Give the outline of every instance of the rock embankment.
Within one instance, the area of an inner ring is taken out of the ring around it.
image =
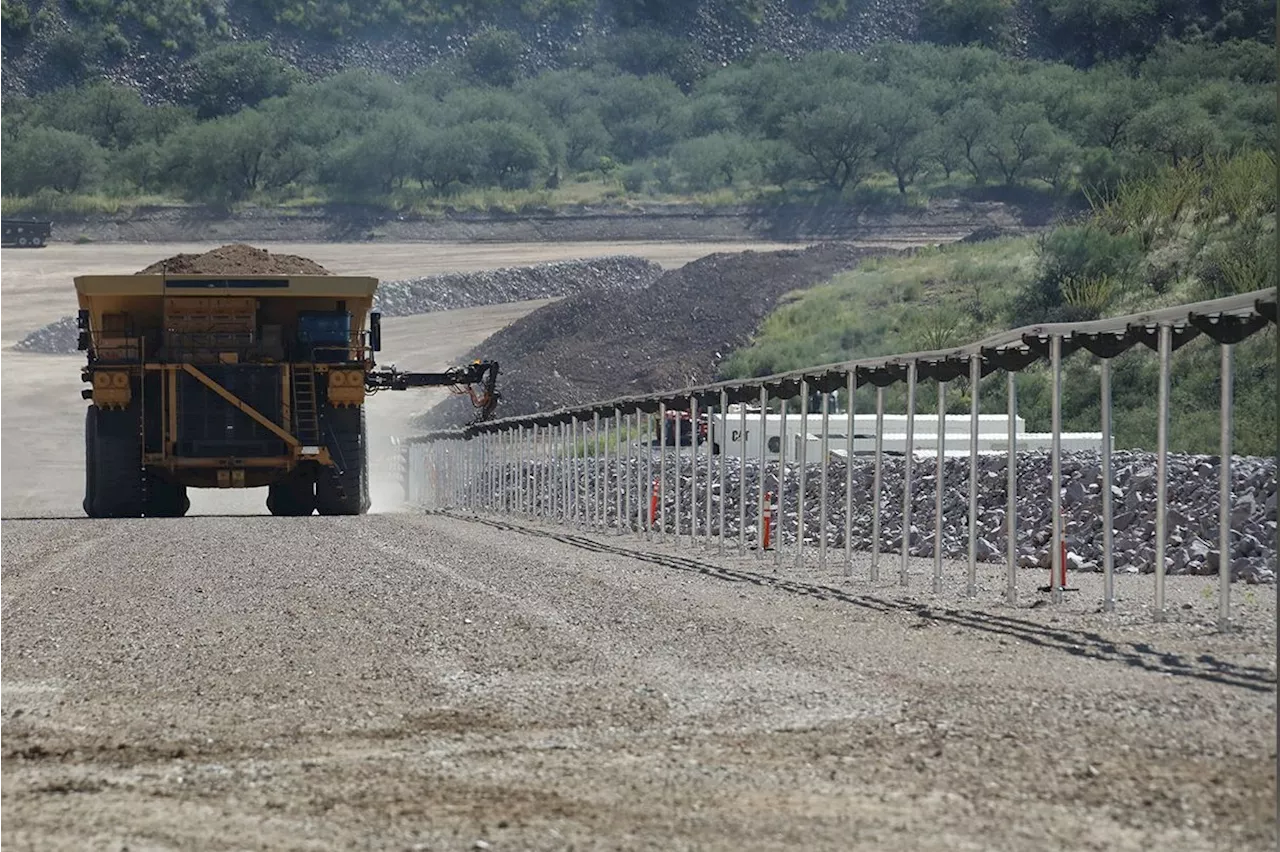
[[[1222,561],[1218,548],[1218,458],[1173,453],[1169,456],[1166,567],[1170,574],[1216,574]],[[1234,578],[1253,583],[1275,582],[1277,539],[1276,461],[1270,458],[1236,457],[1232,461],[1232,503],[1229,563]],[[1119,573],[1147,573],[1155,569],[1156,455],[1143,451],[1129,451],[1113,454],[1113,494],[1114,564]],[[1062,465],[1064,531],[1070,570],[1092,572],[1103,570],[1101,463],[1098,453],[1065,452]],[[1051,456],[1043,452],[1019,454],[1017,465],[1017,550],[1019,567],[1047,570],[1051,564]],[[978,561],[1002,562],[1006,552],[1007,463],[1001,455],[979,456]],[[846,462],[834,457],[828,467],[827,526],[821,526],[822,467],[807,464],[804,542],[815,547],[824,535],[829,547],[844,548]],[[680,529],[688,533],[696,498],[699,530],[704,531],[707,462],[702,454],[694,461],[686,450],[677,467],[672,453],[664,496],[668,531],[675,531],[676,516],[675,482],[680,481]],[[949,458],[944,465],[943,557],[963,560],[968,554],[968,458]],[[936,458],[917,458],[913,472],[909,554],[919,557],[933,557]],[[746,539],[754,544],[760,479],[758,462],[725,459],[725,534],[738,538],[739,480],[746,479]],[[880,551],[900,554],[903,528],[902,457],[885,456],[882,475]],[[873,549],[874,459],[860,456],[853,460],[851,537],[855,551]],[[798,465],[787,465],[779,483],[778,464],[766,465],[764,489],[779,496],[777,536],[787,545],[797,539]],[[627,460],[587,463],[579,473],[587,494],[597,494],[595,480],[603,476],[606,495],[628,486]],[[712,461],[712,532],[718,534],[720,510],[720,460]],[[632,495],[649,474],[642,448],[629,462]],[[611,525],[616,521],[616,506],[611,499],[605,511]],[[628,523],[634,522],[635,508],[628,512]],[[659,468],[655,451],[653,477]]]
[[[662,274],[661,265],[642,258],[627,255],[581,260],[565,261],[466,273],[454,273],[402,280],[387,281],[380,284],[374,307],[387,316],[400,316],[529,300],[562,297],[589,290],[634,290],[646,287]]]

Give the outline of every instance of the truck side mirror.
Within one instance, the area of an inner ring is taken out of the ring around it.
[[[90,321],[90,315],[88,310],[82,310],[84,309],[78,311],[77,318],[77,328],[83,330],[89,329]]]
[[[370,312],[370,346],[373,351],[380,351],[381,347],[381,316],[380,312]]]
[[[78,351],[87,351],[90,347],[90,334],[86,331],[81,331],[78,336],[77,347]]]

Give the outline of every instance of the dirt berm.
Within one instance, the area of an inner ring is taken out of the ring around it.
[[[714,381],[721,360],[746,343],[785,293],[818,285],[867,257],[894,254],[895,250],[824,244],[801,250],[710,255],[664,274],[647,288],[628,291],[584,291],[534,312],[486,340],[467,357],[497,360],[500,364],[501,418],[615,397],[680,388]],[[451,397],[415,420],[416,428],[443,428],[466,420],[468,401]]]
[[[156,262],[137,272],[143,275],[167,274],[180,275],[184,274],[305,275],[331,275],[328,270],[308,258],[287,254],[272,254],[267,250],[240,243],[233,243],[199,254],[179,254]]]

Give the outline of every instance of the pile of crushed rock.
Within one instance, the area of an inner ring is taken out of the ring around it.
[[[566,296],[590,290],[634,290],[647,287],[662,274],[662,267],[654,262],[634,256],[611,256],[599,258],[555,262],[466,273],[451,273],[412,279],[387,281],[380,283],[374,307],[388,317]]]
[[[1216,574],[1223,560],[1218,547],[1218,459],[1210,455],[1170,454],[1168,465],[1166,570],[1171,574]],[[1229,565],[1234,579],[1252,583],[1276,582],[1277,525],[1276,459],[1261,457],[1233,457]],[[1155,568],[1156,455],[1143,450],[1113,454],[1113,495],[1114,565],[1119,573],[1149,573]],[[1102,571],[1101,466],[1097,452],[1067,452],[1062,461],[1064,535],[1070,571]],[[1016,557],[1021,568],[1049,570],[1051,549],[1051,456],[1043,451],[1018,454],[1016,477],[1018,492]],[[1007,462],[1002,455],[979,456],[978,561],[1002,562],[1006,552]],[[821,465],[807,464],[804,542],[815,547],[824,535],[829,547],[844,549],[846,463],[835,457],[828,465],[827,526],[821,527]],[[949,559],[968,558],[968,458],[947,458],[944,465],[943,556]],[[675,530],[676,504],[674,483],[680,482],[680,525],[685,533],[690,529],[692,490],[696,475],[699,533],[704,533],[707,462],[702,452],[693,460],[685,450],[677,465],[674,452],[669,451],[667,488],[664,492],[668,533]],[[920,558],[933,556],[936,458],[920,457],[914,465],[909,553]],[[746,540],[754,546],[759,482],[759,462],[725,459],[725,534],[738,538],[739,482],[745,478]],[[853,461],[851,537],[854,550],[868,552],[873,548],[874,459],[858,455]],[[902,538],[902,458],[886,455],[882,473],[880,552],[900,553]],[[628,461],[587,459],[577,476],[588,494],[597,494],[595,480],[601,480],[607,495],[626,487],[628,463],[632,489],[648,475],[643,449]],[[765,489],[779,495],[777,537],[790,546],[797,538],[798,465],[787,465],[780,482],[777,462],[766,465]],[[711,465],[713,484],[712,534],[719,534],[720,490],[720,460]],[[606,509],[610,525],[616,522],[616,508],[612,499]],[[654,451],[653,476],[660,469]]]

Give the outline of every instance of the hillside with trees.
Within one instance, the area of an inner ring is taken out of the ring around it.
[[[515,35],[491,31],[472,40],[465,55],[399,76],[353,69],[312,80],[257,41],[220,45],[188,60],[186,93],[175,102],[155,102],[129,86],[101,79],[5,100],[3,182],[6,210],[91,210],[141,198],[213,204],[356,202],[409,211],[458,204],[550,204],[631,197],[700,196],[704,199],[769,201],[819,197],[904,207],[939,196],[1078,198],[1112,191],[1123,180],[1208,157],[1275,144],[1274,50],[1259,41],[1163,43],[1140,61],[1077,66],[1007,56],[991,48],[885,43],[854,53],[819,52],[792,59],[768,53],[682,78],[675,53],[663,73],[647,73],[624,55],[530,74],[521,69]]]

